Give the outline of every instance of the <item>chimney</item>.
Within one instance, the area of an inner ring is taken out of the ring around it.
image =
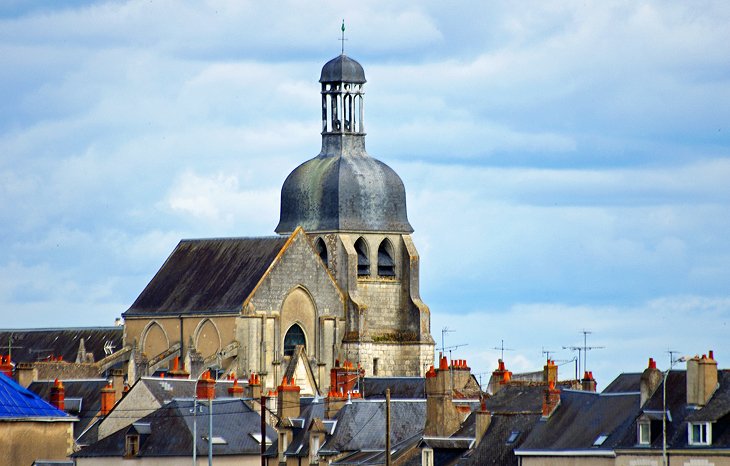
[[[582,391],[596,392],[597,384],[594,378],[593,379],[592,371],[585,371],[584,377],[581,381]]]
[[[65,409],[65,389],[61,381],[55,379],[54,383],[51,389],[50,400],[50,404],[62,411],[66,410]]]
[[[480,408],[476,413],[475,442],[474,447],[478,446],[481,440],[484,436],[491,423],[491,414],[486,407],[485,401],[482,397]]]
[[[230,397],[237,398],[243,398],[243,395],[244,391],[243,387],[238,384],[238,379],[234,378],[233,379],[233,384],[232,386],[228,388],[228,393]]]
[[[183,364],[181,368],[180,360],[179,356],[176,356],[173,361],[173,369],[169,370],[168,373],[169,376],[176,379],[188,379],[190,375],[185,369]]]
[[[440,353],[439,356],[439,369],[430,368],[426,375],[426,394],[427,402],[426,423],[424,429],[424,435],[428,436],[447,437],[451,435],[459,428],[461,421],[461,417],[452,401],[451,376],[447,358]]]
[[[718,382],[718,374],[717,365],[712,349],[708,356],[703,354],[701,358],[697,356],[687,361],[687,367],[686,380],[687,404],[698,406],[704,406],[709,400],[716,389]]]
[[[2,355],[0,358],[0,371],[8,377],[12,379],[13,373],[13,366],[11,360],[11,355]]]
[[[262,393],[261,388],[261,383],[259,375],[252,372],[249,377],[248,384],[246,388],[246,397],[255,400],[259,401]]]
[[[205,399],[210,400],[215,398],[215,389],[216,381],[213,379],[211,377],[210,371],[207,371],[202,374],[200,379],[197,381],[196,394],[196,398],[203,400]]]
[[[662,382],[662,372],[656,368],[656,361],[649,357],[648,367],[643,372],[640,379],[640,406],[644,405],[652,395]]]
[[[504,361],[500,358],[498,361],[498,368],[493,372],[488,385],[489,390],[492,394],[496,394],[500,390],[502,386],[507,384],[511,379],[512,373],[506,369]]]
[[[543,380],[547,385],[551,381],[556,384],[558,380],[558,367],[553,360],[547,359],[546,364],[543,369]]]
[[[325,419],[333,419],[340,409],[344,406],[347,401],[347,395],[330,390],[325,400]]]
[[[287,418],[297,418],[300,414],[300,387],[295,384],[293,377],[288,379],[284,376],[281,384],[277,387],[278,397],[277,403],[278,411],[278,417],[282,419]]]
[[[356,367],[349,361],[345,360],[341,366],[338,364],[330,370],[330,390],[338,393],[345,394],[353,391],[361,375],[362,370]]]
[[[112,385],[115,391],[115,400],[120,400],[123,394],[124,386],[124,374],[122,369],[113,369],[111,372]]]
[[[560,402],[560,390],[555,388],[555,384],[553,382],[549,382],[548,388],[545,390],[542,408],[542,417],[549,417],[559,404]]]
[[[27,388],[30,384],[38,379],[38,372],[33,363],[21,362],[16,365],[15,370],[15,374],[18,384],[22,386]]]
[[[470,379],[471,373],[466,360],[460,359],[452,360],[452,364],[453,388],[456,390],[461,390],[468,385]]]
[[[105,417],[111,411],[114,406],[115,402],[115,390],[111,383],[107,383],[105,387],[101,389],[101,405],[100,414]]]

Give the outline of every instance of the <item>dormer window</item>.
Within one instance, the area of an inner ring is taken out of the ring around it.
[[[642,421],[644,422],[639,422],[637,435],[638,437],[638,445],[649,445],[651,442],[651,423],[647,421]]]
[[[139,451],[140,435],[136,434],[130,434],[126,435],[125,442],[125,452],[124,457],[133,457],[137,455]]]
[[[689,445],[701,446],[704,445],[711,445],[712,441],[711,436],[711,424],[708,422],[703,422],[699,423],[690,423],[688,426],[688,441]]]

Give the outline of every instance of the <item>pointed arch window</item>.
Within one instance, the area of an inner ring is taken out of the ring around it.
[[[386,238],[381,243],[378,250],[378,276],[385,277],[395,277],[395,265],[392,243]]]
[[[329,267],[328,258],[328,254],[326,244],[322,238],[318,238],[315,244],[315,249],[325,266]]]
[[[293,324],[289,329],[286,334],[284,341],[284,356],[292,356],[298,345],[304,346],[306,351],[306,340],[304,332],[302,328],[297,324]]]
[[[355,249],[357,253],[358,259],[357,270],[358,276],[370,276],[370,264],[367,244],[362,237],[356,241],[355,245]]]

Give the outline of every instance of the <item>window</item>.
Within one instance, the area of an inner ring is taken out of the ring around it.
[[[518,438],[521,432],[519,431],[512,431],[509,436],[506,442],[507,444],[511,444],[515,442]]]
[[[378,358],[374,358],[373,361],[373,375],[376,376],[378,375],[378,366],[379,360]]]
[[[593,446],[599,446],[603,445],[603,444],[608,437],[608,435],[602,434],[595,439]]]
[[[423,448],[422,451],[422,466],[434,466],[434,461],[433,450],[430,448]]]
[[[649,445],[651,442],[651,424],[648,422],[640,422],[638,425],[638,443],[641,445]]]
[[[378,276],[383,277],[395,277],[395,263],[393,259],[393,247],[389,240],[386,238],[381,243],[378,249]]]
[[[355,249],[357,253],[358,259],[357,268],[357,272],[358,276],[370,276],[370,264],[368,252],[367,244],[362,237],[356,241],[355,245]]]
[[[329,267],[328,258],[328,254],[326,244],[322,238],[318,238],[315,245],[315,249],[325,266]]]
[[[129,457],[136,456],[139,451],[139,435],[133,434],[126,436],[125,445],[125,457]]]
[[[289,329],[286,334],[284,341],[284,356],[293,356],[296,346],[301,345],[306,347],[306,342],[305,335],[302,329],[298,324],[293,324]]]
[[[691,423],[688,425],[689,445],[711,445],[711,423]]]

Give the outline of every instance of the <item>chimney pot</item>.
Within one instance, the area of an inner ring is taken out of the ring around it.
[[[111,411],[114,406],[115,402],[115,392],[114,388],[109,381],[105,387],[101,389],[101,405],[100,414],[105,417]]]
[[[58,409],[64,411],[65,409],[65,389],[62,383],[59,379],[55,379],[54,384],[51,389],[50,404],[54,406]]]
[[[709,359],[715,360],[714,359],[714,352],[715,351],[711,350],[709,352]]]

